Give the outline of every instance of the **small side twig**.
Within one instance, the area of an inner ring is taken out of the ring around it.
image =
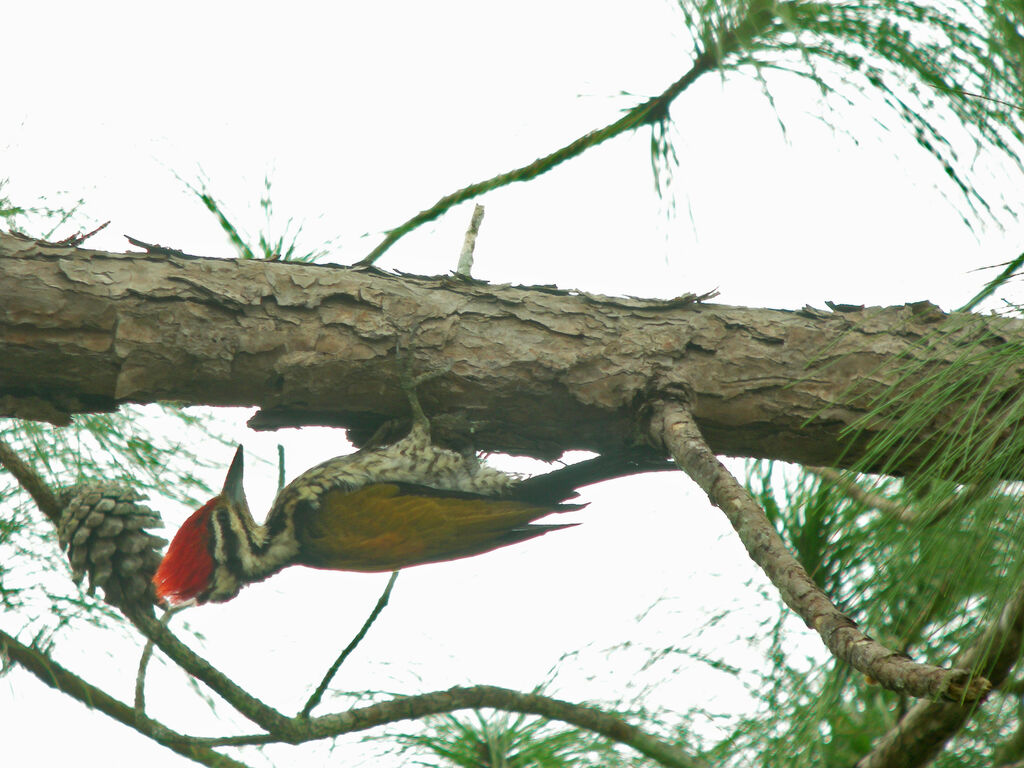
[[[277,448],[278,458],[278,493],[285,487],[286,472],[285,455],[285,449],[283,444],[278,444]]]
[[[476,204],[467,230],[455,275],[468,280],[471,276],[471,270],[473,265],[475,245],[485,211],[484,205]]]
[[[320,702],[328,686],[340,667],[363,639],[372,625],[388,603],[393,586],[400,571],[394,571],[377,603],[362,627],[331,666],[320,683],[299,714],[299,718],[308,718],[311,712]]]
[[[797,559],[791,554],[759,505],[716,457],[704,439],[685,404],[677,400],[666,399],[653,403],[651,409],[650,433],[653,440],[667,448],[676,462],[707,494],[710,502],[725,513],[751,558],[761,568],[776,587],[785,603],[816,631],[832,654],[888,689],[918,698],[941,699],[960,703],[978,701],[991,690],[991,683],[983,677],[974,675],[969,668],[946,669],[913,661],[905,655],[888,648],[861,632],[854,621],[839,610],[811,578]]]
[[[141,715],[145,713],[145,678],[148,665],[153,653],[154,643],[152,639],[147,639],[140,660],[136,680],[134,700],[134,707],[137,713]],[[173,616],[188,606],[183,605],[169,608],[160,619],[160,624],[166,628]]]

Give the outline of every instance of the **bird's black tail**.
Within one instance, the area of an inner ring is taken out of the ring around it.
[[[599,482],[640,473],[677,469],[674,463],[651,449],[637,448],[613,454],[605,454],[547,473],[525,479],[510,490],[510,496],[516,499],[540,505],[545,505],[561,502],[576,497],[579,488]]]

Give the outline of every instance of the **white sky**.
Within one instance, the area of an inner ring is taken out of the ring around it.
[[[276,212],[304,223],[308,246],[336,237],[339,262],[355,262],[377,243],[378,235],[455,188],[525,163],[600,125],[677,78],[687,62],[674,6],[664,0],[496,4],[467,2],[177,4],[20,2],[4,9],[6,75],[0,118],[0,178],[9,177],[8,195],[23,205],[60,190],[85,199],[90,218],[113,223],[89,245],[124,251],[122,233],[207,256],[233,255],[216,223],[173,175],[195,182],[203,171],[214,193],[250,232],[258,231],[263,174],[272,174]],[[542,178],[489,195],[473,275],[485,279],[572,287],[612,294],[668,296],[720,288],[724,303],[788,308],[837,302],[887,304],[930,299],[949,309],[971,298],[983,280],[968,270],[1011,259],[1021,251],[1024,228],[970,232],[948,201],[942,174],[906,137],[880,134],[865,111],[838,117],[861,143],[835,133],[818,121],[815,89],[781,81],[775,94],[789,131],[787,144],[757,82],[708,77],[677,102],[677,216],[654,195],[647,131],[615,140]],[[456,684],[487,683],[530,689],[565,652],[578,651],[552,690],[573,700],[628,695],[642,656],[602,652],[619,643],[673,644],[728,654],[728,641],[751,633],[771,609],[755,595],[761,581],[720,515],[680,476],[622,480],[586,494],[592,506],[575,517],[585,525],[481,558],[414,569],[400,576],[390,606],[336,681],[341,688],[419,692]],[[388,577],[290,570],[222,605],[190,611],[189,622],[207,637],[200,652],[273,705],[292,712],[363,621]],[[15,671],[0,682],[3,755],[31,755],[34,764],[111,765],[181,766],[191,764]],[[395,247],[380,265],[428,275],[454,269],[471,206],[465,205]],[[660,668],[656,703],[729,712],[744,702],[742,690],[723,675],[693,664],[673,678]],[[72,669],[128,699],[138,655],[120,639],[96,635],[60,656]],[[325,429],[257,436],[243,429],[248,412],[224,415],[250,451],[269,459],[278,440],[288,444],[290,475],[343,450],[339,435]],[[153,715],[186,733],[222,733],[176,671],[154,669],[149,694]],[[251,463],[246,485],[253,509],[269,507],[274,474]],[[269,750],[281,765],[322,765],[326,749]],[[730,617],[697,639],[709,616],[729,607]],[[162,503],[171,531],[190,512]],[[366,751],[347,748],[334,757],[351,765]],[[735,659],[751,658],[738,641]],[[17,616],[0,624],[16,631]]]

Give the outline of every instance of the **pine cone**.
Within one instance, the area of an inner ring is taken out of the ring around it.
[[[106,602],[123,609],[140,608],[152,613],[155,597],[152,578],[161,560],[161,550],[167,541],[145,530],[163,527],[159,514],[136,502],[146,498],[127,486],[108,482],[94,482],[72,486],[60,491],[59,496],[64,508],[58,530],[60,545],[67,551],[74,579],[79,584],[88,573],[90,594],[94,594],[96,586],[103,587]]]

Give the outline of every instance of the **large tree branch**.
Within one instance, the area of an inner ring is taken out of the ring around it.
[[[866,415],[871,396],[898,379],[895,363],[928,360],[931,374],[954,363],[976,326],[993,340],[1020,337],[1024,323],[1012,319],[943,314],[929,304],[832,312],[791,312],[701,304],[691,295],[667,301],[610,298],[573,292],[387,274],[372,269],[100,252],[0,235],[0,404],[0,414],[59,421],[76,412],[117,408],[120,403],[168,400],[192,404],[261,406],[254,426],[325,424],[347,427],[358,444],[387,420],[407,411],[393,352],[400,341],[424,368],[452,368],[421,392],[436,433],[472,432],[477,448],[552,458],[571,448],[610,452],[634,440],[635,408],[652,390],[686,383],[695,393],[693,414],[714,452],[836,466],[856,463],[868,438],[889,426],[882,418],[866,425],[859,441],[841,441],[841,433]],[[1024,376],[1009,370],[993,387],[1010,394]]]

